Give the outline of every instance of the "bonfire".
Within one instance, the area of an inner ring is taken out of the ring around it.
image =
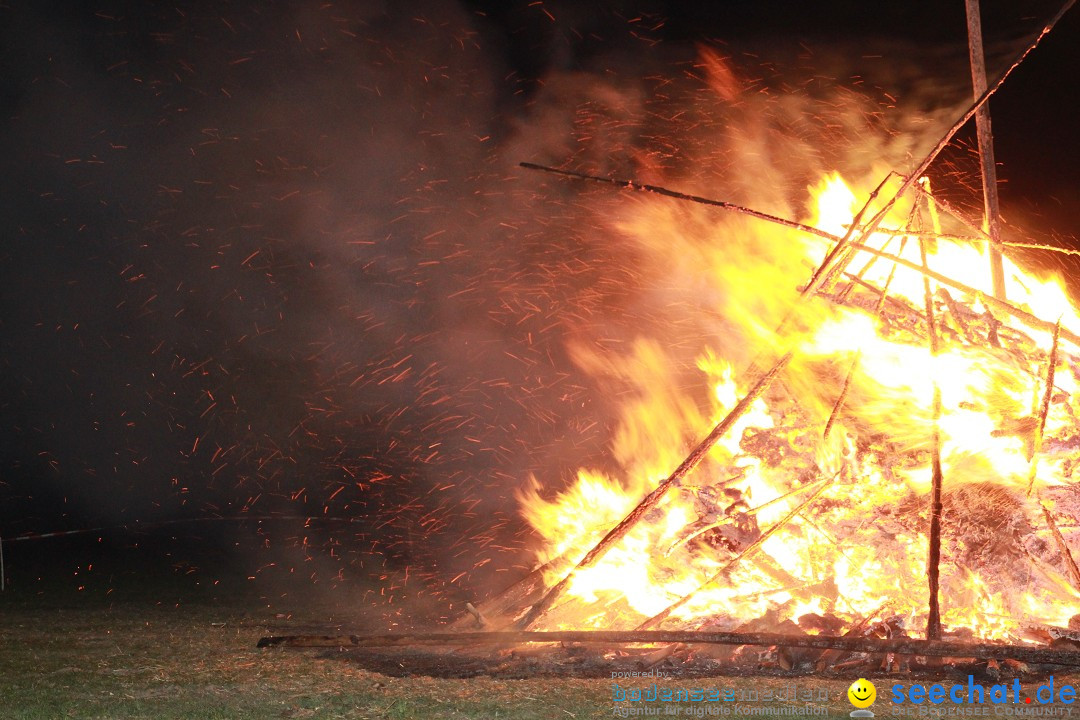
[[[523,515],[541,540],[533,573],[468,613],[456,626],[477,625],[497,641],[718,642],[728,649],[713,655],[730,662],[739,646],[756,648],[752,661],[782,667],[889,669],[903,655],[1080,663],[1080,574],[1067,542],[1080,517],[1073,475],[1080,462],[1080,315],[1057,278],[1040,278],[1014,262],[989,210],[986,220],[975,220],[935,195],[925,174],[933,161],[1036,45],[1038,37],[998,80],[986,88],[925,157],[907,172],[885,171],[877,186],[859,187],[833,172],[812,187],[804,218],[781,218],[755,209],[647,184],[525,163],[523,167],[650,194],[624,220],[624,230],[662,242],[680,229],[675,204],[697,203],[743,215],[753,231],[715,238],[716,252],[698,258],[721,286],[734,292],[723,318],[751,348],[702,347],[697,367],[713,392],[708,410],[650,391],[649,377],[663,377],[664,354],[643,340],[624,361],[643,390],[628,402],[614,441],[620,476],[582,468],[572,486],[551,498],[538,483],[520,497]],[[406,642],[446,641],[443,634],[398,638]],[[458,633],[458,642],[482,642],[481,633]]]

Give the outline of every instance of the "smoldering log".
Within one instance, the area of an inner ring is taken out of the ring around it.
[[[1080,666],[1080,651],[1023,645],[976,643],[906,638],[889,639],[816,635],[786,635],[775,633],[757,633],[645,630],[613,631],[518,631],[451,633],[409,633],[354,635],[299,635],[262,637],[257,647],[342,647],[473,646],[531,643],[586,643],[629,644],[692,643],[820,649],[867,653],[890,653],[931,657],[955,657],[1002,660],[1009,659],[1035,663],[1074,666]]]

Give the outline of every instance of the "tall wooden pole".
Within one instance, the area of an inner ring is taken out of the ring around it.
[[[1002,259],[1002,249],[1000,233],[999,206],[991,120],[988,101],[980,106],[976,114],[977,144],[980,158],[984,205],[984,227],[990,238],[990,256],[993,291],[995,298],[1006,300],[1005,282]],[[979,98],[985,93],[987,86],[984,51],[983,46],[979,0],[965,0],[967,18],[969,51],[974,97]]]
[[[943,474],[941,456],[941,441],[940,424],[942,412],[942,397],[939,382],[934,377],[932,411],[933,415],[932,446],[932,476],[930,514],[928,537],[928,562],[927,566],[929,598],[926,640],[941,640],[939,573],[941,550],[941,517],[943,508],[942,497]],[[931,356],[936,357],[940,350],[930,282],[930,278],[923,274],[924,296]],[[920,236],[919,247],[922,267],[928,271],[926,240]],[[932,195],[927,194],[928,199],[932,202]]]

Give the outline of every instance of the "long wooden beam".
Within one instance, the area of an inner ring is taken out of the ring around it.
[[[323,636],[313,635],[270,636],[259,639],[258,647],[350,647],[465,646],[531,643],[598,643],[619,644],[642,643],[697,643],[731,645],[776,646],[872,653],[889,653],[937,657],[956,657],[999,660],[1010,659],[1033,663],[1080,666],[1080,651],[1041,646],[975,643],[907,638],[887,639],[814,635],[799,636],[770,633],[707,632],[697,631],[597,631],[516,631],[449,633],[445,632]]]

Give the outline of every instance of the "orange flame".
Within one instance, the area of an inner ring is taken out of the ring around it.
[[[733,365],[749,362],[744,347],[766,354],[797,351],[777,391],[757,402],[690,477],[595,566],[575,575],[564,602],[544,619],[549,628],[634,626],[692,592],[675,619],[733,627],[771,611],[784,618],[826,612],[854,620],[887,611],[921,623],[927,603],[925,534],[934,387],[941,391],[940,435],[948,515],[942,572],[943,622],[987,638],[1009,637],[1026,620],[1064,624],[1080,597],[1050,563],[1033,562],[1025,582],[995,575],[1001,563],[980,568],[975,547],[949,530],[985,515],[1005,524],[1033,515],[1034,501],[1025,495],[1031,464],[1030,421],[1046,370],[1039,363],[1050,343],[1049,332],[1027,331],[1043,350],[1024,355],[964,341],[964,317],[953,317],[938,297],[943,350],[934,355],[918,323],[900,324],[925,309],[924,277],[911,269],[859,252],[848,268],[911,309],[907,314],[889,308],[884,321],[875,313],[876,296],[855,286],[846,305],[819,297],[798,301],[798,287],[829,251],[829,243],[794,231],[734,219],[721,240],[715,228],[658,200],[641,204],[619,227],[664,263],[690,263],[707,302],[715,302],[731,336],[742,339],[729,348],[703,349],[697,365],[712,388],[707,412],[676,386],[666,352],[657,344],[640,340],[628,357],[615,360],[579,348],[575,358],[588,372],[612,374],[637,390],[625,406],[612,451],[624,473],[615,479],[583,468],[573,486],[551,500],[543,498],[536,483],[521,496],[523,514],[543,541],[538,560],[549,563],[547,582],[554,584],[684,458],[687,446],[704,436],[745,392]],[[1008,300],[1043,318],[1062,318],[1063,325],[1080,328],[1080,319],[1059,282],[1038,280],[1006,259]],[[927,266],[985,293],[991,292],[987,258],[972,243],[927,241]],[[836,173],[814,186],[808,224],[842,236],[861,205],[856,192]],[[790,491],[835,474],[842,479],[765,541],[757,554],[737,564],[723,583],[700,587],[746,545],[803,501]],[[905,229],[922,219],[940,234],[940,220],[931,200],[899,201],[882,226]],[[920,237],[882,230],[861,242],[920,264]],[[1068,471],[1058,460],[1043,457],[1038,475],[1041,488],[1063,483]],[[1074,423],[1071,405],[1055,402],[1047,422],[1048,435]],[[827,441],[821,434],[851,367],[845,402]],[[1057,388],[1073,394],[1073,375],[1059,372]],[[783,317],[795,318],[782,338],[775,331]],[[986,310],[975,300],[973,313]]]

